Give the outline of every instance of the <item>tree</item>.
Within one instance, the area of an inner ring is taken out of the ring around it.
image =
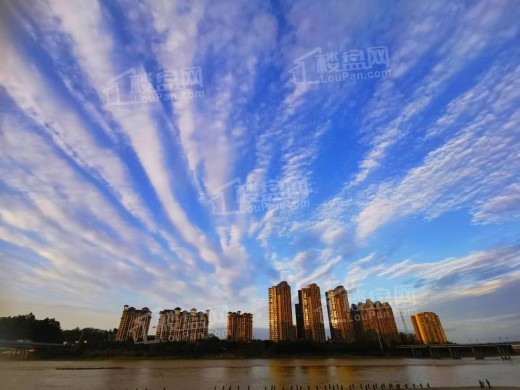
[[[37,320],[32,312],[28,314],[11,317],[0,317],[0,339],[13,340],[31,340],[35,342],[61,343],[63,341],[63,337],[60,323],[53,318],[46,318],[43,320]]]

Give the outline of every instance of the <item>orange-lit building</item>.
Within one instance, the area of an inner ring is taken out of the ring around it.
[[[118,330],[116,334],[115,341],[125,341],[129,340],[138,341],[146,340],[147,338],[151,317],[151,312],[146,306],[140,310],[125,305],[122,314]]]
[[[446,344],[447,340],[445,333],[439,318],[435,313],[429,312],[423,312],[411,316],[411,321],[415,332],[415,336],[418,342],[424,344]]]
[[[295,340],[295,333],[292,316],[291,291],[290,287],[285,280],[275,286],[273,286],[268,290],[269,300],[269,330],[270,340],[274,341]]]
[[[253,315],[250,313],[242,313],[240,311],[236,312],[229,312],[227,316],[227,339],[231,341],[252,341],[253,337]]]
[[[296,339],[300,340],[305,339],[305,333],[302,307],[300,303],[296,303],[295,305],[296,327]],[[301,294],[301,290],[298,290],[298,302],[302,302]]]
[[[355,337],[354,326],[350,309],[350,305],[348,299],[347,291],[343,286],[339,286],[334,289],[326,292],[326,297],[328,316],[331,335],[331,339],[336,342],[355,342]]]
[[[326,341],[321,300],[320,288],[315,284],[310,284],[310,285],[300,290],[298,294],[300,301],[301,309],[303,316],[303,324],[305,335],[305,339],[308,340],[318,342],[322,342]]]
[[[189,312],[178,307],[172,310],[164,310],[159,313],[160,314],[155,339],[159,341],[196,341],[206,339],[208,335],[209,317],[209,309],[205,312],[198,311],[193,307]]]
[[[363,303],[353,304],[351,308],[352,317],[354,321],[354,327],[357,339],[371,341],[381,341],[388,345],[393,344],[399,341],[399,337],[393,311],[389,303],[376,301],[367,300]]]

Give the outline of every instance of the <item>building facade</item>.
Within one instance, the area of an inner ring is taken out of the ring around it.
[[[292,315],[291,290],[286,281],[283,281],[276,286],[272,286],[268,291],[269,299],[269,330],[270,340],[277,341],[294,340],[295,336]]]
[[[350,304],[349,304],[347,291],[343,286],[339,286],[334,289],[326,292],[326,299],[329,323],[332,341],[339,342],[345,342],[350,343],[355,341],[354,325],[350,309]]]
[[[298,295],[300,300],[301,310],[303,314],[303,323],[305,338],[307,340],[318,342],[322,342],[326,341],[325,334],[323,315],[321,300],[321,295],[319,287],[315,284],[310,284],[310,285],[298,291]]]
[[[447,339],[445,333],[439,318],[435,313],[429,312],[423,312],[411,316],[411,321],[415,332],[415,336],[418,342],[422,344],[447,344]]]
[[[200,340],[206,339],[208,335],[209,317],[209,309],[205,312],[198,311],[194,308],[189,311],[183,310],[178,307],[172,310],[164,310],[159,313],[160,314],[157,328],[156,329],[156,340],[161,341],[188,341],[192,342]]]
[[[399,341],[399,337],[394,315],[390,303],[384,302],[367,300],[363,303],[353,304],[351,307],[351,314],[354,321],[354,328],[357,339],[368,341],[378,341],[390,345]]]
[[[138,341],[142,341],[147,339],[148,332],[151,319],[151,311],[146,307],[138,310],[125,304],[122,314],[118,330],[116,334],[115,341],[125,341],[129,340]]]
[[[231,341],[252,341],[253,337],[253,315],[250,313],[242,313],[240,311],[236,312],[229,312],[227,316],[227,339]]]
[[[303,319],[303,314],[302,307],[300,303],[296,303],[295,305],[296,327],[296,339],[300,340],[305,339],[305,333]],[[301,301],[301,290],[298,291],[299,301]]]

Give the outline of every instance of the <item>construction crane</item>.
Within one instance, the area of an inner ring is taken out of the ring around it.
[[[404,328],[405,332],[405,334],[409,334],[409,331],[405,320],[403,314],[401,310],[400,313],[400,314]]]

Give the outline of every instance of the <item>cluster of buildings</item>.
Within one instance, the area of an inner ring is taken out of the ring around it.
[[[155,340],[160,341],[194,341],[206,339],[208,335],[209,315],[209,309],[205,312],[199,312],[195,309],[187,311],[178,307],[172,310],[164,310],[159,313],[159,317],[158,324],[156,328]],[[124,341],[128,340],[139,341],[147,340],[151,317],[152,312],[146,307],[139,310],[125,304],[116,337],[116,341]]]
[[[168,341],[185,341],[192,342],[207,339],[208,335],[209,317],[210,311],[202,312],[193,308],[189,312],[178,307],[172,310],[170,309],[160,311],[155,334],[155,341],[161,342]],[[129,340],[138,341],[146,341],[150,325],[152,312],[146,307],[139,309],[125,305],[122,314],[118,330],[116,336],[116,341],[125,341]],[[243,313],[239,312],[229,312],[227,319],[227,339],[233,341],[252,341],[253,337],[253,315],[250,313]]]
[[[350,305],[346,289],[341,285],[325,293],[331,340],[335,342],[351,343],[358,341],[380,342],[390,345],[403,341],[408,342],[413,340],[403,340],[398,331],[392,308],[388,302],[373,301],[369,300]],[[269,338],[273,341],[282,341],[305,340],[316,342],[326,342],[325,328],[320,288],[314,283],[298,290],[298,301],[294,306],[296,322],[294,326],[291,296],[291,289],[286,280],[268,289],[269,303]],[[192,308],[189,312],[178,307],[172,310],[164,310],[160,312],[155,334],[155,341],[186,341],[193,342],[208,338],[209,315],[210,311],[202,312]],[[147,340],[152,312],[146,307],[139,310],[125,304],[115,341],[133,340],[138,341]],[[411,319],[414,330],[413,342],[425,344],[445,344],[447,340],[439,318],[435,313],[426,312],[412,315]],[[227,341],[253,341],[253,314],[237,312],[227,312]]]
[[[387,302],[374,301],[368,300],[350,306],[347,291],[343,286],[339,286],[325,293],[330,331],[332,341],[349,343],[357,341],[376,341],[390,345],[401,341],[391,305]],[[298,290],[298,301],[295,305],[295,311],[296,325],[293,325],[291,294],[291,289],[287,282],[283,281],[277,285],[269,288],[269,334],[271,340],[276,341],[307,340],[317,342],[326,342],[324,319],[319,285],[313,284]],[[438,316],[433,313],[420,313],[411,317],[415,332],[415,341],[426,344],[447,343],[446,337]]]

